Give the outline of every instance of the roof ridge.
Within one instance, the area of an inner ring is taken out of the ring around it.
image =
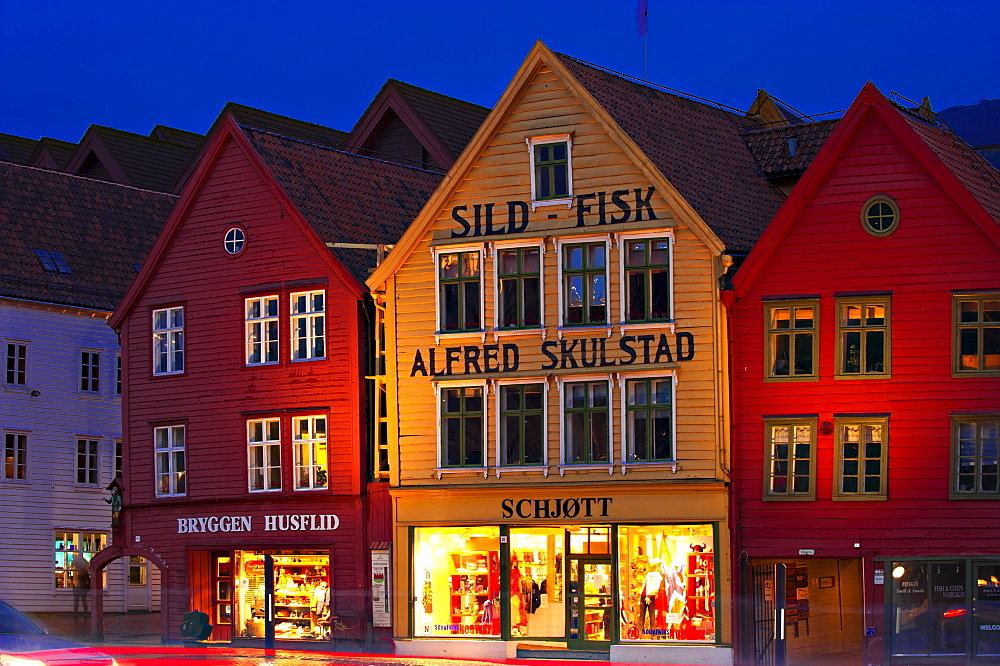
[[[102,131],[106,130],[119,135],[128,135],[129,138],[134,137],[140,139],[157,143],[166,146],[180,148],[187,150],[195,150],[188,146],[155,138],[150,136],[108,126],[94,124],[87,130],[96,128]]]
[[[783,125],[772,127],[747,127],[742,130],[743,135],[757,135],[770,132],[787,131],[793,131],[802,128],[806,128],[826,123],[834,123],[839,122],[842,118],[831,118],[827,119],[813,121],[791,125]]]
[[[286,136],[278,133],[238,124],[237,126],[245,130],[275,137],[316,148],[376,162],[390,164],[412,170],[439,175],[447,174],[447,169],[442,169],[436,170],[416,167],[389,160],[380,159],[344,150],[339,148],[312,143],[304,140]]]
[[[75,172],[67,171],[30,164],[23,164],[14,162],[7,160],[0,160],[0,164],[6,164],[14,167],[27,169],[64,176],[115,187],[166,196],[174,198],[180,198],[179,194],[172,193],[129,185],[113,181],[99,179],[86,176]]]
[[[485,106],[459,98],[413,84],[394,78],[388,78],[387,83],[391,82],[429,94],[433,96],[443,98],[480,109],[487,111],[491,110],[490,107]]]
[[[223,112],[232,107],[236,107],[287,120],[300,125],[307,125],[345,134],[347,134],[347,132],[335,128],[331,126],[300,119],[259,108],[236,102],[227,102],[224,107]]]

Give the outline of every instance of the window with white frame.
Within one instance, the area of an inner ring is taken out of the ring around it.
[[[445,386],[440,388],[441,448],[441,467],[483,467],[485,463],[484,440],[485,413],[484,386]]]
[[[503,466],[529,466],[545,464],[545,384],[539,383],[504,384],[497,386],[499,427],[499,448],[498,465]]]
[[[78,438],[77,443],[76,466],[76,483],[80,485],[96,486],[99,482],[99,440],[87,438]]]
[[[327,418],[323,416],[307,416],[293,418],[292,423],[293,433],[292,437],[295,490],[305,490],[326,489],[328,485]]]
[[[591,242],[567,243],[561,245],[562,324],[566,326],[589,326],[606,325],[608,321],[607,310],[607,243],[603,241]]]
[[[291,357],[294,361],[325,359],[325,290],[303,292],[290,294],[291,330]]]
[[[54,531],[54,552],[55,574],[54,586],[58,589],[70,589],[89,586],[89,563],[96,554],[107,546],[107,535],[102,533],[69,531]]]
[[[625,239],[623,262],[625,295],[623,299],[624,309],[624,321],[631,323],[649,323],[672,321],[671,300],[671,239],[665,236],[657,237]]]
[[[4,432],[4,455],[3,476],[4,480],[16,480],[23,481],[28,479],[28,432]]]
[[[602,464],[611,462],[610,445],[610,403],[608,381],[593,381],[569,382],[562,384],[564,443],[564,460],[566,464]]]
[[[675,459],[674,438],[673,388],[674,384],[673,376],[630,379],[625,382],[626,455],[624,460],[629,463],[671,461]]]
[[[249,298],[245,299],[245,323],[246,365],[271,364],[278,362],[278,350],[279,330],[278,309],[279,299],[277,295]]]
[[[471,251],[455,251],[441,252],[437,254],[437,268],[439,316],[439,332],[444,333],[456,333],[482,330],[482,287],[481,250]]]
[[[26,386],[27,343],[12,341],[6,341],[5,346],[5,383],[11,386],[16,386],[21,387]]]
[[[122,392],[122,359],[120,353],[116,353],[115,358],[115,392],[116,396],[121,396]]]
[[[164,375],[184,372],[184,307],[172,307],[154,310],[152,314],[153,324],[153,375]]]
[[[99,392],[100,388],[100,369],[101,353],[93,351],[81,350],[80,355],[80,383],[79,387],[82,392],[95,393]]]
[[[572,191],[571,139],[569,135],[556,135],[527,138],[530,154],[532,194],[532,199],[535,203],[562,202],[571,199]]]
[[[157,496],[171,496],[184,495],[186,491],[186,427],[182,425],[171,425],[154,428],[155,483]]]
[[[121,439],[114,439],[114,474],[115,478],[123,478],[123,443]]]
[[[263,491],[273,491],[281,489],[281,463],[280,418],[271,418],[248,421],[248,462],[249,488],[250,492]]]
[[[528,247],[500,247],[496,248],[497,296],[497,329],[519,329],[538,328],[541,324],[541,248],[537,246]]]

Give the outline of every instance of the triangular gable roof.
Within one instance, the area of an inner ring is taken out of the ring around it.
[[[30,163],[30,159],[38,144],[39,141],[5,133],[0,133],[0,160],[9,161],[23,164]]]
[[[66,169],[79,144],[42,136],[30,160],[31,164],[63,170]]]
[[[804,209],[811,200],[867,118],[876,114],[921,164],[995,243],[1000,244],[1000,175],[947,128],[930,123],[893,104],[869,81],[863,88],[801,180],[736,275],[733,282],[738,294],[746,291],[760,275]]]
[[[141,264],[177,200],[176,196],[88,178],[79,175],[27,165],[0,163],[0,225],[4,230],[4,241],[0,246],[0,296],[107,311],[117,306],[136,274],[134,266]],[[34,250],[62,253],[70,269],[69,273],[45,271]]]
[[[205,151],[140,273],[108,323],[117,329],[146,289],[228,141],[233,139],[249,158],[257,173],[289,212],[291,218],[313,242],[334,271],[359,295],[363,292],[363,276],[374,263],[375,251],[367,252],[368,262],[346,252],[340,255],[348,263],[348,267],[324,246],[326,242],[393,243],[433,190],[442,175],[368,158],[238,125],[232,116],[227,115],[206,142]]]
[[[149,134],[149,137],[163,141],[188,147],[196,150],[204,140],[204,135],[163,125],[155,125]]]
[[[186,167],[194,154],[195,150],[187,146],[172,143],[100,125],[92,125],[84,135],[73,157],[67,166],[67,170],[79,172],[92,152],[114,181],[139,187],[164,192],[171,191],[178,176]]]
[[[777,125],[790,125],[803,122],[803,115],[769,94],[763,89],[758,89],[757,96],[745,115],[754,120],[763,127],[773,127]]]
[[[446,169],[453,164],[489,113],[488,108],[454,98],[390,78],[382,87],[354,127],[346,141],[346,145],[353,151],[363,150],[391,114],[399,118],[430,154],[436,164]]]

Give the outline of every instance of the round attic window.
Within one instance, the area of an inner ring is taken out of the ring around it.
[[[227,253],[231,255],[237,255],[244,249],[246,240],[245,232],[240,227],[233,227],[226,231],[224,239],[224,247]]]
[[[879,237],[891,234],[898,227],[900,215],[898,206],[892,198],[885,195],[877,195],[870,198],[863,206],[861,216],[862,225],[869,234]]]

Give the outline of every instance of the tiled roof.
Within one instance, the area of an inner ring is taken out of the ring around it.
[[[482,106],[451,97],[390,78],[389,82],[404,97],[414,111],[418,113],[428,127],[433,130],[452,152],[454,160],[459,156],[491,110]]]
[[[88,132],[96,133],[111,152],[129,179],[129,184],[142,188],[166,192],[172,191],[174,184],[195,153],[195,149],[188,146],[163,141],[125,131],[103,126],[93,125]]]
[[[25,164],[30,162],[31,157],[38,145],[39,141],[5,133],[0,133],[0,160],[8,161]]]
[[[818,122],[804,123],[762,130],[752,129],[745,130],[743,135],[748,147],[766,176],[770,177],[799,174],[805,171],[836,126],[838,120],[832,119]],[[794,139],[794,155],[790,154],[790,139]]]
[[[562,63],[628,135],[719,237],[731,252],[748,252],[782,203],[782,197],[766,180],[741,135],[741,130],[754,126],[753,121],[734,113],[632,81],[559,53]]]
[[[78,144],[47,137],[42,137],[39,141],[36,149],[32,157],[32,164],[39,164],[38,159],[39,155],[44,151],[48,153],[56,163],[56,167],[60,169],[65,169],[72,158],[77,148]]]
[[[231,115],[239,125],[253,128],[321,146],[332,147],[339,147],[343,145],[348,133],[321,125],[295,119],[247,106],[230,102],[224,108],[219,117],[224,117],[227,113]]]
[[[394,244],[419,212],[442,178],[442,174],[366,157],[308,143],[243,126],[243,133],[281,187],[324,242],[379,244]],[[335,254],[362,284],[375,264],[375,251],[335,250]]]
[[[149,137],[195,149],[199,147],[204,139],[204,135],[163,125],[156,125],[150,132]]]
[[[983,156],[979,154],[947,128],[922,119],[894,104],[894,106],[906,122],[923,140],[988,212],[999,225],[1000,223],[1000,173],[989,164]]]
[[[178,197],[31,166],[0,163],[0,225],[4,230],[4,242],[0,244],[0,296],[110,311],[116,307],[136,274],[133,264],[142,264]],[[62,253],[71,273],[45,272],[34,250]]]

